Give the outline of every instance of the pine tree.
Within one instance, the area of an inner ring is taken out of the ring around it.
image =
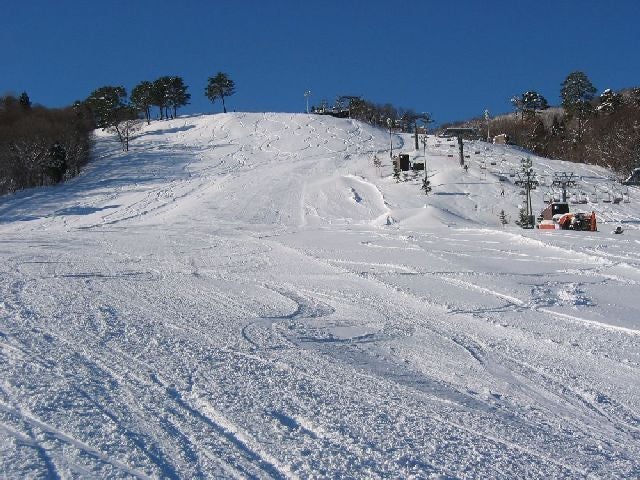
[[[153,104],[153,83],[148,81],[143,81],[133,89],[130,97],[131,103],[135,108],[143,113],[148,124],[150,124],[150,109]]]
[[[136,109],[126,102],[127,96],[125,88],[121,86],[106,86],[93,91],[87,99],[85,103],[91,111],[94,117],[96,126],[105,130],[112,131],[116,133],[122,145],[123,151],[128,151],[130,135],[135,129],[138,120],[138,113]]]
[[[374,165],[377,170],[379,175],[381,175],[381,169],[382,163],[380,159],[379,159],[377,155],[374,155],[373,162]]]
[[[522,121],[527,117],[532,117],[537,111],[546,110],[549,106],[545,97],[535,91],[527,91],[520,95],[512,98],[511,101],[516,111],[521,113]]]
[[[615,112],[622,103],[622,99],[621,95],[615,93],[610,89],[605,89],[600,96],[599,101],[600,102],[597,108],[598,112],[606,114],[611,114]]]
[[[561,89],[562,106],[569,115],[577,119],[577,141],[581,142],[584,134],[587,116],[592,113],[593,109],[591,103],[594,97],[596,89],[586,75],[582,72],[577,71],[569,74],[562,84]]]
[[[506,213],[503,208],[499,213],[498,215],[500,223],[504,226],[505,225],[509,223],[509,221]]]
[[[125,88],[121,86],[104,86],[93,91],[86,100],[85,102],[94,116],[97,127],[105,129],[113,125],[118,121],[120,114],[127,106],[126,100],[127,96]]]
[[[230,79],[226,73],[218,72],[215,77],[210,77],[206,88],[205,89],[205,94],[209,100],[213,103],[219,98],[222,100],[224,114],[226,112],[225,97],[232,96],[235,92],[235,85],[234,81]]]
[[[187,87],[181,77],[177,76],[173,77],[170,77],[167,87],[166,98],[167,96],[167,106],[173,109],[173,117],[177,117],[177,108],[182,107],[188,104],[191,96],[187,91]]]
[[[22,92],[19,98],[19,102],[21,106],[24,110],[30,110],[32,104],[28,95],[26,92]]]
[[[168,76],[162,76],[153,82],[152,95],[152,105],[159,107],[160,119],[169,119],[169,115],[168,111],[169,105],[169,87],[171,83],[172,77]]]
[[[515,222],[515,223],[523,228],[528,228],[529,224],[529,217],[525,208],[520,207],[519,210],[519,220]]]
[[[55,184],[61,182],[67,169],[66,158],[66,151],[57,141],[49,150],[45,166],[45,171]]]

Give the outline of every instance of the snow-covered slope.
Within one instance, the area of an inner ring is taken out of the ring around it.
[[[331,478],[631,478],[640,476],[640,309],[637,302],[640,279],[640,209],[637,188],[622,192],[603,169],[533,157],[534,169],[550,178],[553,171],[574,171],[590,204],[580,206],[600,217],[599,232],[546,232],[499,225],[498,214],[503,209],[514,221],[521,196],[510,175],[525,154],[511,147],[467,143],[469,172],[461,170],[453,142],[431,137],[425,153],[434,190],[428,197],[420,192],[420,178],[397,184],[391,176],[388,145],[419,158],[410,136],[392,135],[353,121],[306,115],[236,113],[184,118],[146,125],[125,155],[109,136],[98,133],[96,158],[81,176],[61,186],[29,190],[0,200],[0,477]],[[546,186],[534,193],[534,210],[542,209]],[[631,200],[617,204],[601,202],[608,192]],[[626,228],[622,236],[610,233],[619,222]],[[380,174],[373,165],[374,154],[384,162]]]

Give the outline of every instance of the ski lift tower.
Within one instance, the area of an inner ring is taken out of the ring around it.
[[[418,120],[422,120],[425,138],[427,134],[428,124],[434,122],[431,118],[431,114],[427,112],[422,112],[424,113],[414,115],[412,118],[414,126],[415,150],[419,150],[418,128],[417,125]]]
[[[473,128],[465,127],[448,127],[441,135],[444,137],[456,137],[458,142],[460,166],[463,167],[465,166],[464,155],[464,150],[463,137],[471,139],[477,139],[478,137],[477,131]]]
[[[575,187],[577,183],[576,179],[576,175],[572,172],[554,172],[552,186],[562,188],[562,201],[565,202],[567,201],[567,187]]]

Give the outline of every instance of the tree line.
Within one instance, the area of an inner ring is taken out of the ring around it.
[[[337,98],[333,108],[328,108],[325,101],[319,107],[313,106],[311,110],[315,113],[330,111],[338,113],[343,113],[350,118],[355,119],[382,128],[388,128],[390,122],[393,129],[405,133],[414,131],[419,122],[425,126],[432,122],[431,118],[429,113],[418,113],[412,109],[395,106],[389,103],[382,104],[378,104],[358,96],[343,96]]]
[[[511,143],[521,146],[541,156],[598,165],[611,169],[622,174],[640,166],[640,87],[629,88],[616,92],[608,88],[596,95],[597,89],[584,72],[578,71],[569,74],[560,85],[561,106],[551,107],[543,96],[535,91],[527,91],[510,99],[515,111],[515,115],[502,115],[488,120],[480,117],[464,123],[474,126],[480,131],[489,131],[495,134],[508,134]]]
[[[77,175],[88,160],[91,152],[93,121],[80,110],[72,107],[57,109],[51,109],[41,106],[33,105],[27,93],[23,92],[20,96],[6,95],[0,98],[0,195],[13,192],[30,187],[55,184]]]
[[[114,132],[120,141],[124,151],[128,150],[130,137],[140,126],[138,119],[142,118],[149,124],[152,118],[152,108],[158,108],[158,118],[162,120],[176,117],[178,109],[188,105],[191,98],[188,88],[181,76],[163,76],[153,81],[142,81],[133,88],[129,97],[124,86],[104,86],[95,90],[82,102],[76,102],[80,108],[84,108],[92,114],[96,127]],[[225,72],[219,72],[214,76],[209,78],[204,92],[206,97],[213,103],[220,98],[225,114],[226,110],[225,98],[235,94],[235,83]]]
[[[55,184],[79,174],[80,169],[89,161],[92,145],[92,132],[96,127],[116,133],[124,151],[128,150],[130,138],[143,121],[152,122],[152,108],[157,108],[157,117],[161,120],[177,117],[178,109],[188,104],[192,97],[181,76],[163,76],[153,81],[142,81],[134,87],[129,96],[124,86],[107,85],[96,89],[84,100],[75,102],[72,106],[60,109],[51,109],[38,105],[34,106],[25,91],[18,97],[10,94],[0,98],[0,195],[30,187]],[[235,93],[235,83],[225,72],[219,72],[209,79],[203,93],[213,104],[219,99],[226,114],[226,99]]]

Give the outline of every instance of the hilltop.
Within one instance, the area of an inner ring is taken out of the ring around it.
[[[0,288],[0,472],[10,478],[29,476],[289,478],[481,477],[486,478],[633,477],[639,474],[640,311],[634,297],[640,277],[638,187],[622,188],[605,168],[544,158],[511,146],[466,142],[468,172],[459,167],[455,142],[432,136],[416,151],[410,134],[393,134],[354,120],[302,114],[230,113],[178,118],[143,126],[124,153],[115,137],[97,130],[94,156],[80,175],[60,185],[25,190],[2,198],[0,213],[3,273]],[[522,158],[528,157],[544,183],[533,193],[534,212],[542,209],[553,171],[572,171],[580,181],[575,193],[588,201],[579,208],[597,211],[599,232],[522,230],[513,224],[523,197],[513,182]],[[389,146],[426,163],[433,190],[427,197],[420,189],[422,171],[399,184],[392,176]],[[618,204],[602,202],[606,194],[625,198]],[[497,215],[504,209],[512,221],[502,226]],[[622,236],[610,232],[619,223],[625,227]]]

